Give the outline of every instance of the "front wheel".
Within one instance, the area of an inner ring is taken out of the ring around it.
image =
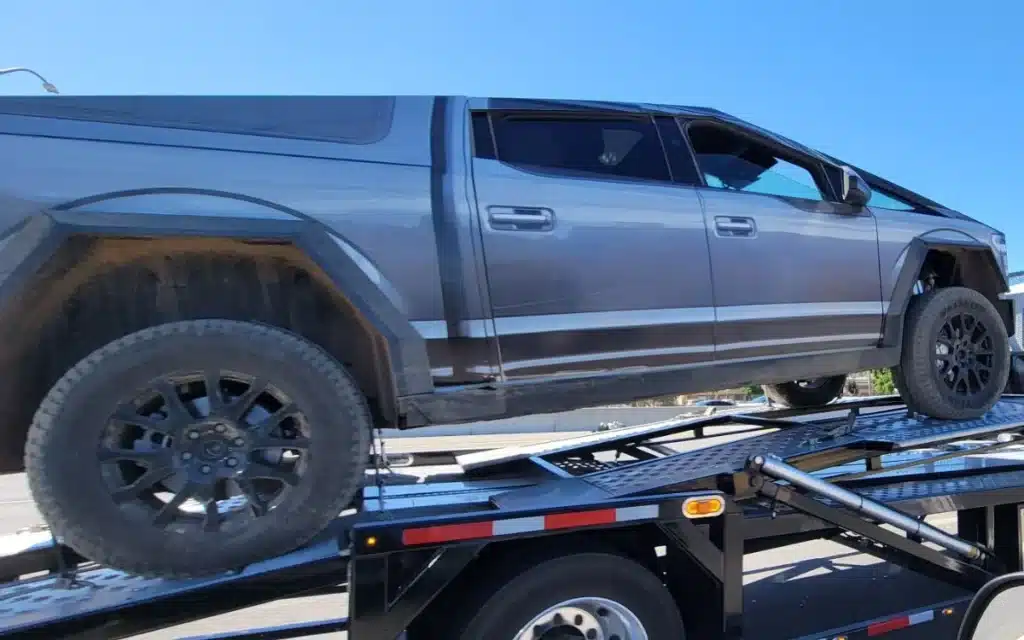
[[[489,572],[473,585],[473,603],[461,602],[452,615],[441,621],[425,637],[452,640],[506,639],[511,640],[551,640],[571,638],[595,638],[629,640],[685,639],[684,627],[677,605],[663,583],[646,568],[627,558],[609,553],[589,552],[553,558],[521,571],[503,571]]]
[[[264,325],[224,320],[199,320],[171,323],[144,329],[104,346],[81,361],[56,383],[38,410],[27,441],[26,466],[31,493],[52,531],[82,556],[133,574],[185,577],[223,572],[290,551],[313,538],[348,505],[363,483],[372,423],[366,402],[344,368],[320,348],[293,334]]]
[[[963,287],[950,287],[928,291],[911,299],[905,321],[898,385],[901,395],[909,408],[932,418],[957,420],[976,418],[987,412],[998,400],[1005,389],[1010,371],[1011,356],[1007,331],[1002,319],[992,303],[979,292]]]

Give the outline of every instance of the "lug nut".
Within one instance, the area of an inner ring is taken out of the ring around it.
[[[188,433],[188,437],[190,440],[194,440],[199,439],[200,435],[198,431],[193,430]]]
[[[226,429],[225,425],[221,424],[217,424],[219,425],[216,425],[215,430],[217,433],[223,433],[227,430]]]
[[[183,452],[181,458],[184,460],[189,460],[192,458],[192,454],[189,452]]]
[[[201,472],[205,474],[205,473],[209,473],[211,471],[211,467],[208,465],[203,465],[200,469]]]
[[[245,444],[245,440],[243,438],[239,437],[235,438],[233,442],[235,446],[239,446],[240,447],[244,445]]]
[[[234,458],[228,458],[226,461],[226,465],[229,467],[236,467],[238,463],[238,461]]]

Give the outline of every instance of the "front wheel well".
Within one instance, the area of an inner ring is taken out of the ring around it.
[[[919,270],[914,294],[919,294],[935,288],[944,288],[954,286],[961,286],[977,291],[986,297],[998,310],[1009,335],[1013,335],[1015,325],[1010,306],[1000,296],[1006,291],[1006,280],[989,250],[983,248],[953,247],[929,248]]]
[[[0,364],[10,373],[0,395],[0,472],[20,471],[26,432],[41,399],[66,370],[100,346],[134,331],[171,321],[215,318],[261,322],[294,332],[317,344],[349,369],[370,404],[379,425],[390,422],[392,402],[386,350],[383,339],[344,296],[337,292],[321,269],[294,245],[213,238],[173,238],[139,239],[72,236],[26,286],[18,300],[0,314],[0,331],[6,338],[0,345]]]

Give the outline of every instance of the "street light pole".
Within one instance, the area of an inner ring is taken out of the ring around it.
[[[23,67],[11,67],[13,68],[0,69],[0,76],[12,73],[21,72],[27,73],[33,75],[41,82],[44,89],[48,92],[54,94],[58,94],[59,92],[55,86],[46,80],[43,76],[31,69]]]

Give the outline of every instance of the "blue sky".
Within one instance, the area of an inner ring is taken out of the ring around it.
[[[1006,1],[890,0],[886,1],[756,0],[519,0],[515,2],[452,0],[291,0],[177,0],[171,3],[100,0],[5,2],[0,15],[0,66],[32,66],[68,94],[209,93],[264,94],[437,93],[634,100],[715,106],[862,166],[1007,231],[1012,269],[1024,269],[1024,213],[1012,186],[1024,177],[1024,39],[1021,28],[1024,4]],[[37,93],[38,83],[25,75],[0,78],[0,94]]]

